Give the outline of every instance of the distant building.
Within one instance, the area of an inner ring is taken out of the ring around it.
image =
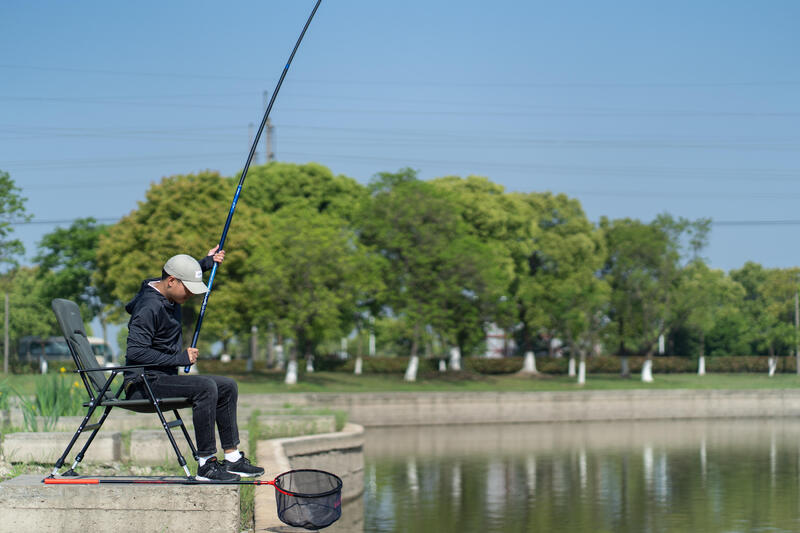
[[[506,355],[505,351],[508,347],[509,353],[513,352],[515,345],[514,341],[511,339],[507,339],[506,331],[495,324],[491,323],[487,329],[486,338],[486,347],[485,358],[500,358]]]

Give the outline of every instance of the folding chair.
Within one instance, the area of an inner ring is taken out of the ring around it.
[[[117,407],[136,412],[157,414],[178,459],[187,477],[192,477],[185,460],[178,447],[171,429],[180,426],[193,455],[197,459],[197,450],[179,414],[178,409],[191,407],[191,401],[186,397],[156,398],[153,394],[145,371],[154,365],[135,365],[103,367],[98,364],[88,340],[77,303],[64,299],[53,299],[52,307],[67,343],[90,400],[83,404],[88,410],[66,449],[56,463],[50,477],[54,477],[62,467],[69,453],[81,433],[85,431],[93,431],[76,457],[70,469],[62,475],[67,476],[77,476],[75,469],[84,457],[95,436],[113,408]],[[110,388],[116,376],[124,370],[132,370],[141,376],[147,398],[130,400],[119,398],[124,389],[122,383],[113,395]],[[98,407],[105,407],[104,412],[96,423],[88,424],[92,415]],[[161,410],[172,410],[176,418],[173,422],[167,422]]]

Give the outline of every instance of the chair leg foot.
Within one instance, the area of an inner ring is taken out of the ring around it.
[[[63,473],[62,476],[63,477],[77,477],[78,475],[78,473],[72,468],[70,468],[70,469]]]

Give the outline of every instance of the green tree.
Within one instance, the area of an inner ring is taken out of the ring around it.
[[[9,302],[9,330],[10,346],[15,346],[19,338],[26,336],[39,336],[44,337],[56,335],[58,331],[55,318],[50,306],[50,300],[44,294],[44,282],[38,274],[39,267],[26,267],[20,266],[2,275],[2,284],[8,288]]]
[[[473,332],[480,332],[486,319],[492,315],[492,306],[499,302],[506,282],[504,278],[505,258],[497,255],[491,247],[470,233],[469,228],[459,215],[458,207],[448,192],[419,180],[412,169],[404,169],[397,173],[381,173],[371,184],[373,195],[363,211],[360,228],[362,240],[385,258],[389,266],[384,270],[387,289],[383,303],[394,315],[409,321],[412,331],[410,354],[415,359],[427,328],[432,328],[450,345],[472,341],[476,338]],[[472,347],[461,346],[463,352]]]
[[[692,261],[684,270],[677,296],[678,300],[677,305],[684,307],[685,323],[683,324],[689,331],[697,336],[697,356],[702,359],[706,354],[707,339],[717,326],[729,322],[739,308],[744,298],[745,292],[743,287],[720,270],[711,269],[702,261]]]
[[[587,219],[578,200],[559,194],[544,193],[527,195],[526,199],[535,214],[535,220],[539,230],[533,240],[534,249],[528,260],[528,275],[521,278],[519,292],[523,318],[528,330],[540,330],[546,339],[561,338],[570,350],[570,357],[579,354],[585,365],[585,356],[597,341],[601,320],[608,296],[607,283],[596,275],[605,261],[605,249],[602,235]]]
[[[491,248],[491,256],[503,273],[503,278],[496,278],[496,283],[505,282],[502,295],[490,294],[491,301],[484,313],[486,322],[495,322],[508,333],[514,330],[520,318],[518,310],[520,279],[528,275],[528,261],[534,250],[534,237],[539,231],[534,221],[534,213],[526,199],[526,195],[515,193],[511,194],[505,193],[504,188],[484,177],[472,176],[463,179],[458,177],[449,176],[430,181],[434,186],[448,192],[460,215],[467,225],[469,233]]]
[[[20,190],[7,172],[0,171],[0,265],[17,265],[16,258],[24,254],[24,245],[20,240],[12,237],[14,224],[31,220],[31,215],[26,214],[25,203],[27,199],[19,195]]]
[[[746,334],[752,353],[774,356],[781,353],[790,353],[794,344],[793,314],[794,310],[793,300],[797,284],[797,269],[766,269],[754,262],[748,262],[740,269],[731,271],[730,276],[744,288],[745,294],[742,308],[746,317],[747,326]]]
[[[680,305],[680,286],[684,264],[697,258],[706,241],[710,221],[703,219],[693,222],[683,218],[675,219],[663,213],[649,224],[629,219],[610,220],[603,218],[600,225],[604,232],[608,253],[602,274],[612,287],[609,335],[623,357],[631,353],[641,353],[647,357],[642,377],[646,380],[652,379],[648,374],[659,337],[676,324],[683,323],[690,307]],[[626,374],[627,362],[623,358],[623,374]]]
[[[103,307],[110,303],[110,298],[92,279],[97,270],[97,250],[99,237],[107,231],[106,225],[98,224],[94,218],[77,219],[67,228],[58,228],[44,236],[38,245],[39,253],[34,259],[40,267],[38,273],[43,282],[42,291],[44,299],[64,298],[72,300],[79,304],[87,321],[99,316],[105,334],[106,318]]]
[[[259,319],[274,324],[280,334],[292,338],[297,351],[307,357],[313,356],[316,345],[325,340],[337,340],[351,331],[358,311],[380,292],[380,283],[375,260],[358,240],[344,220],[297,204],[285,206],[275,214],[270,232],[260,236],[248,260],[247,269],[251,274],[243,296],[260,303]]]
[[[298,208],[308,208],[344,219],[352,223],[359,209],[360,202],[364,200],[368,194],[366,188],[351,178],[341,175],[335,175],[326,167],[317,163],[297,164],[274,162],[267,165],[252,167],[248,175],[243,190],[240,203],[250,206],[262,213],[275,213],[287,206]]]

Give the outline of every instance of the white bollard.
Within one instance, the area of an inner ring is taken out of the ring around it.
[[[652,360],[649,359],[644,361],[642,368],[642,372],[641,374],[643,382],[649,383],[653,382],[652,367]]]
[[[298,372],[298,368],[297,361],[293,360],[289,362],[285,379],[285,384],[289,385],[293,385],[297,383]]]
[[[418,356],[413,356],[410,360],[406,371],[404,376],[404,380],[407,381],[412,382],[416,381],[417,372],[418,368],[418,360],[419,360]]]
[[[528,373],[534,374],[538,374],[538,369],[537,371],[535,360],[535,355],[531,350],[525,353],[523,365],[523,372]]]
[[[449,365],[452,370],[457,371],[461,371],[461,355],[459,347],[455,347],[450,350],[450,360]]]

